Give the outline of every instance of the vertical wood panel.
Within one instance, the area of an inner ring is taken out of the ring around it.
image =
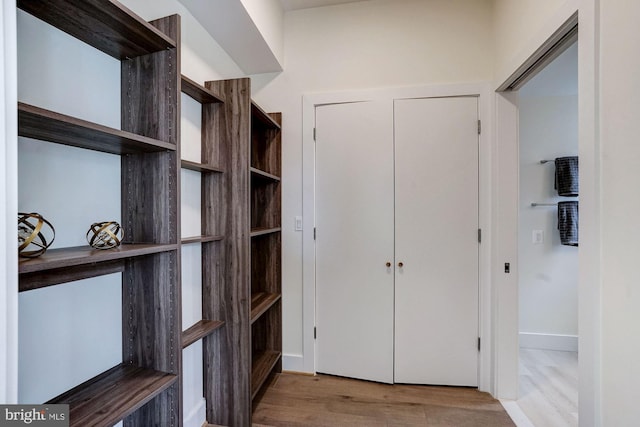
[[[209,273],[214,278],[203,291],[208,294],[209,301],[203,301],[203,312],[205,316],[226,321],[225,327],[204,342],[205,366],[205,387],[207,395],[207,418],[210,423],[234,426],[249,426],[251,422],[250,375],[250,331],[249,314],[250,306],[249,283],[250,272],[249,243],[249,168],[250,136],[250,80],[241,79],[211,82],[204,84],[207,88],[224,95],[225,103],[216,110],[203,110],[203,131],[217,140],[220,145],[207,152],[203,151],[203,160],[215,161],[216,157],[224,171],[221,187],[217,196],[221,201],[216,213],[216,206],[211,206],[203,220],[203,227],[215,227],[216,220],[226,238],[220,244],[225,268],[224,275]]]
[[[122,61],[122,129],[161,140],[176,145],[177,151],[122,156],[122,216],[126,242],[177,243],[179,239],[179,170],[180,56],[178,47],[135,58]],[[127,260],[123,277],[123,360],[127,362],[179,375],[181,371],[181,307],[179,282],[180,274],[180,251],[173,251],[134,259]],[[171,426],[182,426],[180,380],[143,407],[125,419],[126,427]],[[180,44],[180,20],[177,14],[150,23]]]

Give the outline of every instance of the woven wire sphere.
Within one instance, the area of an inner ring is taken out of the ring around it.
[[[37,213],[26,213],[18,212],[18,251],[20,257],[34,258],[44,254],[54,241],[55,237],[55,230],[52,224],[41,215]]]
[[[96,249],[111,249],[119,246],[123,238],[124,232],[120,224],[114,221],[109,221],[105,222],[93,223],[87,232],[86,237],[90,246]]]

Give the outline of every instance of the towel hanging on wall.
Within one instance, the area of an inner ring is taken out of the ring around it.
[[[578,207],[578,201],[564,201],[558,203],[558,228],[560,236],[561,245],[578,246],[578,224],[579,220]]]
[[[578,196],[579,190],[579,179],[578,156],[570,156],[566,157],[555,158],[555,187],[559,195],[562,196],[573,197]]]

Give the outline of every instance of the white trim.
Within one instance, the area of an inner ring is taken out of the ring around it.
[[[507,413],[511,418],[517,427],[535,427],[534,425],[527,416],[522,410],[516,401],[510,400],[500,400],[500,402]]]
[[[579,224],[581,244],[579,250],[579,318],[578,323],[579,337],[579,418],[581,427],[603,426],[602,411],[602,319],[601,299],[602,289],[601,218],[603,206],[601,200],[601,163],[600,122],[600,51],[599,8],[600,0],[581,0],[579,14],[579,52],[578,56],[579,92],[579,146],[580,168],[580,213]]]
[[[506,399],[516,399],[518,391],[518,290],[518,268],[517,263],[518,245],[517,230],[518,212],[517,208],[518,190],[512,184],[518,182],[518,116],[517,93],[500,92],[496,94],[496,136],[494,162],[495,174],[493,183],[495,215],[494,219],[495,247],[492,264],[495,272],[493,277],[495,289],[494,299],[495,305],[494,317],[496,350],[494,363],[496,388],[495,397]],[[527,42],[510,63],[506,70],[499,70],[498,75],[503,78],[496,81],[494,87],[499,88],[525,63],[578,11],[578,0],[567,0],[534,36]],[[580,222],[581,242],[584,242],[583,213],[583,202],[585,191],[581,181],[581,216]],[[509,275],[501,273],[505,262],[511,262],[511,271]],[[583,147],[581,134],[581,180],[584,172],[582,154]],[[579,15],[580,33],[582,33],[582,19]],[[584,87],[579,95],[582,99]],[[581,116],[581,127],[585,125]],[[581,75],[583,66],[579,65]]]
[[[519,342],[520,348],[526,348],[577,352],[578,350],[578,335],[572,335],[550,334],[519,332]]]
[[[315,372],[315,356],[313,332],[315,317],[315,243],[313,237],[313,230],[315,223],[315,147],[313,137],[313,129],[315,125],[315,107],[319,105],[380,99],[393,100],[393,99],[454,96],[467,96],[471,95],[479,97],[479,117],[482,121],[483,128],[479,140],[479,160],[480,164],[479,189],[480,210],[479,215],[479,223],[483,231],[483,241],[480,246],[479,297],[479,332],[483,343],[479,358],[479,390],[494,392],[492,367],[493,355],[491,319],[491,272],[490,268],[492,239],[491,226],[491,171],[492,167],[491,160],[493,133],[493,100],[490,83],[464,83],[462,84],[448,84],[328,93],[308,94],[303,95],[303,216],[304,220],[303,235],[303,357],[304,372]]]
[[[305,372],[304,365],[304,359],[302,355],[288,354],[283,354],[282,359],[282,369],[286,371],[297,372]]]
[[[15,0],[5,0],[0,11],[0,33],[2,41],[0,45],[0,98],[4,100],[0,105],[0,127],[3,131],[4,143],[0,145],[0,197],[0,255],[0,346],[0,403],[17,403],[18,341],[18,291],[16,238],[17,198],[17,107],[16,8]]]
[[[192,408],[188,415],[184,417],[183,422],[183,427],[202,427],[206,420],[206,399],[202,398],[195,407]]]

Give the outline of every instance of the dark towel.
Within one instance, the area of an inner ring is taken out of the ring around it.
[[[570,156],[568,157],[555,158],[555,188],[560,196],[574,197],[578,196],[579,190],[579,179],[578,156]]]
[[[578,210],[578,201],[566,201],[558,203],[558,227],[561,243],[563,245],[574,246],[578,246],[578,223],[579,217]]]

